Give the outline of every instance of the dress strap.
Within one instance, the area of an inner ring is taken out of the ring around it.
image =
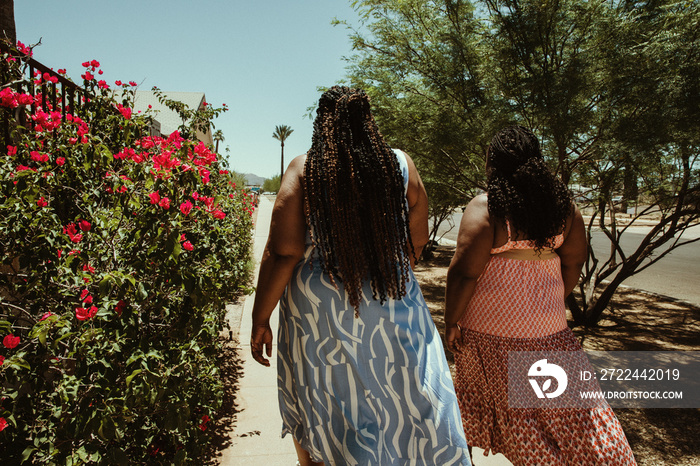
[[[405,153],[398,149],[392,149],[395,154],[403,177],[404,187],[404,194],[406,194],[408,189],[409,175],[408,164]]]

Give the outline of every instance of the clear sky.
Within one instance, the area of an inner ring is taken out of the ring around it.
[[[289,125],[294,131],[285,144],[285,166],[295,156],[306,152],[311,142],[312,120],[306,117],[308,107],[315,105],[320,95],[316,88],[336,84],[344,79],[346,63],[341,59],[353,52],[346,27],[330,25],[334,17],[356,24],[358,16],[347,0],[124,0],[14,0],[17,39],[28,45],[41,41],[41,46],[34,48],[34,58],[53,69],[65,68],[74,81],[81,82],[82,62],[94,59],[99,61],[104,72],[103,78],[113,87],[114,80],[136,81],[144,91],[156,86],[165,91],[204,92],[208,102],[217,107],[226,102],[230,109],[215,120],[215,129],[222,130],[225,138],[219,148],[222,155],[229,148],[231,169],[270,178],[280,172],[280,143],[271,137],[276,125]]]

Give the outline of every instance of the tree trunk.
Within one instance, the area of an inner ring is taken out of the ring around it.
[[[284,142],[281,142],[281,165],[280,180],[282,179],[284,172]]]
[[[0,40],[5,39],[13,46],[16,42],[16,32],[14,14],[14,0],[0,0]]]

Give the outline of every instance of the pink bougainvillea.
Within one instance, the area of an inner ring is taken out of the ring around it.
[[[90,308],[76,307],[75,309],[76,319],[83,321],[88,320],[94,317],[99,309],[95,306],[90,306]]]
[[[3,339],[3,344],[6,348],[11,349],[13,349],[18,346],[20,342],[20,338],[19,336],[15,336],[12,334],[7,334]]]
[[[120,316],[121,316],[124,310],[126,309],[127,305],[125,301],[124,300],[120,300],[115,307],[115,311],[119,317]]]
[[[188,200],[187,200],[180,205],[180,210],[184,215],[188,215],[192,209],[193,208],[193,204]]]
[[[151,204],[157,204],[159,203],[161,199],[159,194],[158,191],[156,191],[151,193],[150,192],[149,196]]]
[[[205,431],[207,428],[207,424],[210,420],[209,416],[207,415],[203,415],[201,419],[201,423],[199,424],[199,428],[203,431]]]
[[[71,224],[63,228],[63,233],[68,235],[71,241],[75,243],[77,243],[81,241],[83,237],[83,235],[79,233],[77,229],[75,224]]]
[[[79,228],[84,232],[87,232],[91,230],[91,223],[86,220],[80,220],[78,223]]]

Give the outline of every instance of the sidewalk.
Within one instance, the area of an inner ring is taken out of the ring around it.
[[[237,395],[239,411],[232,439],[231,446],[223,452],[219,462],[223,466],[293,466],[297,459],[296,453],[291,436],[280,439],[282,421],[278,410],[276,356],[277,321],[278,311],[274,312],[271,321],[274,339],[273,354],[269,368],[260,365],[252,358],[249,344],[252,320],[252,310],[255,294],[245,298],[244,305],[229,310],[229,321],[232,327],[233,337],[238,339],[243,370],[243,376],[239,384],[239,390]],[[267,196],[260,196],[254,237],[253,252],[256,267],[253,283],[257,283],[259,265],[268,235],[273,203]]]
[[[230,447],[223,451],[219,461],[220,466],[293,466],[297,458],[292,439],[288,434],[283,440],[280,436],[282,423],[278,408],[276,360],[277,310],[273,313],[271,321],[275,343],[271,360],[271,367],[267,368],[254,361],[251,355],[249,342],[251,327],[251,316],[254,299],[254,294],[247,297],[243,305],[229,308],[227,317],[230,323],[234,338],[238,338],[243,371],[243,376],[240,381],[237,397],[239,410]],[[253,250],[256,263],[260,262],[268,235],[273,204],[272,198],[261,196],[258,208]],[[508,466],[512,464],[501,455],[483,456],[483,449],[473,448],[474,466]],[[256,267],[254,283],[257,283],[258,267]]]

